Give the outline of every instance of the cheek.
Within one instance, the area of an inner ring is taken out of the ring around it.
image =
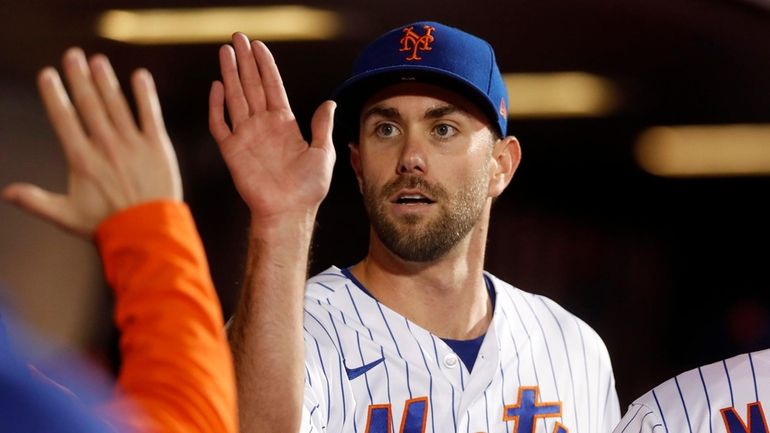
[[[393,173],[393,162],[389,159],[387,155],[370,151],[360,153],[358,176],[368,184],[377,183],[379,179],[391,177]]]

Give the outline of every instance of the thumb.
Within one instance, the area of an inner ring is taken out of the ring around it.
[[[47,191],[35,185],[24,183],[14,183],[3,189],[2,194],[3,199],[15,205],[29,213],[69,231],[82,235],[86,235],[76,225],[76,219],[72,209],[66,196]]]
[[[311,128],[312,138],[311,147],[323,148],[329,150],[333,150],[332,134],[334,121],[334,114],[336,107],[336,103],[328,99],[318,107],[315,112],[311,121]]]

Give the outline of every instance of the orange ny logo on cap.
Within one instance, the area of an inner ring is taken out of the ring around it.
[[[421,36],[413,30],[413,26],[405,27],[403,30],[403,35],[400,41],[401,46],[400,51],[411,51],[411,55],[405,59],[409,61],[414,60],[422,60],[418,55],[418,51],[432,51],[430,44],[435,40],[432,34],[435,28],[426,24],[423,28],[425,30],[425,34]]]

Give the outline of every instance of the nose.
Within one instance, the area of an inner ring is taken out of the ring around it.
[[[414,174],[418,173],[423,174],[427,174],[427,158],[425,144],[414,134],[408,134],[404,143],[401,152],[399,162],[397,169],[398,174]]]

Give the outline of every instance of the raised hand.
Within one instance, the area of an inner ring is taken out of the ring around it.
[[[331,135],[335,104],[327,100],[316,111],[311,122],[312,140],[309,145],[302,136],[289,104],[278,69],[270,52],[261,41],[250,42],[244,34],[236,33],[233,37],[233,44],[223,46],[219,52],[222,80],[214,82],[211,88],[209,104],[209,126],[233,177],[236,188],[252,212],[252,219],[267,220],[293,214],[314,214],[329,189],[335,156]],[[224,112],[226,104],[231,126],[225,122]]]
[[[139,125],[135,121],[108,59],[102,55],[94,55],[88,62],[81,48],[70,48],[63,57],[63,68],[72,99],[68,95],[56,70],[51,67],[44,68],[38,75],[38,87],[50,121],[61,143],[69,168],[67,194],[57,194],[27,183],[15,183],[5,188],[2,194],[5,199],[36,215],[80,236],[91,238],[98,224],[112,214],[136,204],[159,199],[182,200],[181,178],[172,145],[165,130],[159,103],[152,78],[148,71],[141,69],[132,74],[132,85],[137,104]]]

